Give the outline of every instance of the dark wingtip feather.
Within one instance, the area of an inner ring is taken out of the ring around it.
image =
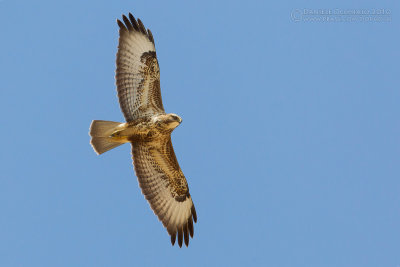
[[[193,238],[194,230],[192,217],[191,216],[188,220],[188,228],[190,236]]]
[[[151,29],[147,29],[148,32],[148,36],[151,42],[154,44],[154,39],[151,31],[149,30]]]
[[[138,21],[140,31],[144,34],[147,35],[146,29],[144,25],[140,19],[137,19],[137,23]]]
[[[184,240],[186,247],[188,247],[189,243],[189,236],[188,229],[188,225],[187,223],[183,226]]]
[[[191,210],[193,218],[193,219],[196,224],[197,221],[197,216],[196,211],[194,206],[193,204]]]
[[[181,226],[178,230],[178,243],[179,247],[182,247],[183,239],[183,233],[182,228]]]
[[[117,18],[117,23],[121,30],[122,29],[127,30],[124,24],[118,19]]]
[[[133,27],[136,31],[139,31],[139,27],[137,22],[133,15],[130,13],[129,14],[129,18]]]
[[[124,22],[125,22],[126,27],[127,25],[128,30],[133,30],[133,26],[131,24],[128,18],[124,15],[122,17]]]
[[[148,28],[147,31],[142,21],[139,19],[136,20],[134,16],[130,13],[129,12],[128,17],[122,14],[122,18],[124,22],[124,23],[117,19],[117,22],[120,28],[123,29],[130,31],[134,30],[138,32],[142,33],[148,37],[149,41],[151,41],[155,45],[154,38],[151,31]],[[129,20],[128,18],[129,16]]]
[[[171,235],[171,242],[172,246],[174,246],[176,239],[176,233],[175,233]]]

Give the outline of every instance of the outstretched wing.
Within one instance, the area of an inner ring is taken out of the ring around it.
[[[128,122],[132,121],[138,118],[165,113],[162,102],[160,88],[160,78],[159,67],[156,55],[154,41],[151,31],[146,29],[140,19],[136,20],[129,12],[129,19],[123,14],[123,24],[120,20],[116,20],[119,26],[119,42],[116,63],[116,82],[120,106],[126,120]]]
[[[181,170],[178,163],[173,149],[170,134],[163,139],[150,142],[136,142],[132,143],[132,151],[134,166],[142,192],[145,196],[154,212],[167,230],[171,237],[171,242],[174,246],[177,234],[178,238],[178,243],[181,248],[183,239],[187,247],[189,243],[189,235],[193,238],[193,221],[197,222],[197,217],[194,205],[192,201],[186,179]]]

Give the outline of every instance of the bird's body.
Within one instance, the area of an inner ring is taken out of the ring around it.
[[[159,67],[156,55],[153,34],[144,27],[143,23],[129,14],[129,19],[123,15],[123,23],[117,19],[120,30],[120,36],[117,57],[116,82],[120,106],[127,123],[94,120],[90,127],[91,143],[96,153],[101,154],[124,143],[132,143],[132,156],[136,174],[142,191],[154,212],[162,222],[171,236],[171,241],[174,245],[177,235],[179,246],[182,246],[183,239],[187,247],[189,240],[189,235],[193,238],[193,221],[196,222],[197,217],[185,176],[180,168],[172,146],[171,133],[183,121],[178,115],[170,113],[166,114],[161,100]]]
[[[146,117],[142,118],[126,123],[122,123],[116,127],[114,131],[110,135],[115,142],[125,143],[128,142],[150,142],[161,138],[166,135],[171,134],[174,129],[181,123],[182,119],[178,116],[174,114],[163,114],[150,117]]]

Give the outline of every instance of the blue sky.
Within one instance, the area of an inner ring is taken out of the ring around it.
[[[399,1],[338,1],[329,4],[318,1],[282,1],[274,3],[262,1],[21,1],[1,0],[0,5],[1,138],[0,195],[0,266],[319,266],[400,266],[400,142]],[[116,96],[114,76],[118,29],[115,19],[129,12],[140,18],[154,34],[161,73],[162,97],[166,111],[179,114],[184,121],[173,133],[174,148],[181,166],[188,180],[198,215],[194,238],[188,248],[171,247],[168,235],[141,194],[132,166],[129,146],[125,145],[98,157],[89,145],[88,128],[92,119],[123,121]],[[355,9],[371,10],[384,8],[390,12],[391,21],[379,22],[356,21],[348,22],[295,21],[291,14],[300,15],[304,8],[340,10]]]

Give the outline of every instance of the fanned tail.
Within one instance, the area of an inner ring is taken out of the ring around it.
[[[92,137],[90,142],[95,152],[99,155],[118,146],[124,143],[116,142],[111,136],[111,135],[121,123],[111,121],[93,120],[90,127],[89,135]]]

